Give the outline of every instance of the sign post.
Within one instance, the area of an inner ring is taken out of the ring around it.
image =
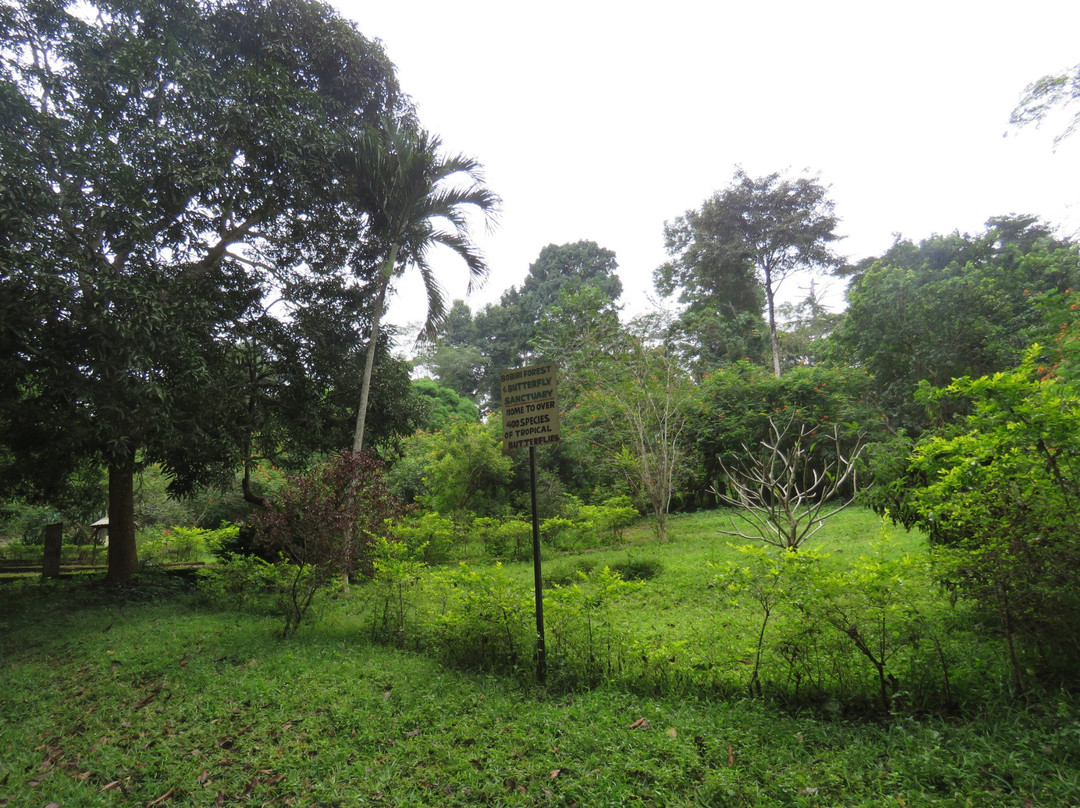
[[[503,408],[503,442],[505,451],[528,447],[530,466],[535,603],[537,634],[537,678],[542,685],[546,680],[546,652],[543,616],[542,579],[537,493],[536,446],[559,442],[561,436],[557,394],[556,371],[554,362],[505,371],[499,375]]]

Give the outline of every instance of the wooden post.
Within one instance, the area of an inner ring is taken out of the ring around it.
[[[41,575],[45,578],[60,578],[61,553],[63,526],[62,522],[46,525],[45,534],[44,556]]]
[[[537,681],[542,685],[546,684],[546,650],[543,611],[543,586],[542,581],[540,537],[537,492],[536,447],[529,445],[531,482],[532,528],[534,569],[535,614],[536,618],[537,642]]]

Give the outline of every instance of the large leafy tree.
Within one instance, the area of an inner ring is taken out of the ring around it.
[[[682,329],[696,345],[695,358],[704,371],[723,361],[741,358],[739,349],[746,350],[745,334],[755,328],[764,305],[774,373],[779,376],[782,370],[776,318],[777,294],[784,281],[794,273],[837,270],[843,263],[832,251],[837,221],[826,188],[813,177],[791,179],[776,173],[758,178],[749,177],[741,168],[736,171],[731,186],[664,226],[666,249],[673,259],[654,271],[656,290],[668,297],[679,291],[679,299],[686,307],[681,319]]]
[[[438,383],[475,402],[479,398],[480,386],[486,374],[487,361],[477,344],[476,328],[472,313],[465,301],[459,299],[454,301],[446,316],[438,326],[435,338],[424,343],[418,352],[417,363],[433,376]]]
[[[551,244],[544,247],[535,261],[530,265],[527,275],[520,288],[512,287],[503,294],[498,304],[486,307],[475,317],[475,329],[479,348],[488,359],[485,377],[480,386],[495,407],[498,403],[498,377],[500,372],[526,362],[534,352],[534,342],[542,323],[553,310],[562,308],[569,298],[594,290],[578,301],[587,299],[594,302],[594,310],[600,317],[617,316],[617,302],[622,293],[615,253],[590,240],[559,245]]]
[[[564,292],[577,293],[588,287],[598,290],[610,307],[622,294],[622,284],[617,274],[618,265],[614,251],[603,248],[593,241],[579,241],[560,245],[546,245],[532,264],[520,289],[518,305],[524,320],[534,325],[539,323],[548,308],[556,304]]]
[[[723,488],[726,469],[741,466],[748,454],[758,454],[764,444],[773,440],[773,426],[784,428],[784,439],[777,447],[787,453],[800,438],[807,448],[807,471],[822,473],[837,461],[837,450],[846,456],[862,441],[878,441],[884,438],[881,414],[871,404],[870,379],[863,369],[825,365],[795,366],[779,378],[753,363],[741,362],[720,369],[702,379],[698,386],[699,402],[688,429],[688,437],[695,447],[702,463],[703,487]],[[835,428],[839,429],[840,442],[819,440]]]
[[[913,399],[916,386],[924,380],[935,386],[948,385],[953,378],[1001,372],[1015,365],[1042,320],[1035,301],[1041,293],[1065,291],[1080,282],[1077,246],[1058,239],[1033,217],[991,218],[984,234],[935,236],[918,243],[901,239],[881,257],[860,263],[848,292],[848,311],[834,338],[844,360],[866,368],[893,426],[918,433],[926,424],[925,409]]]
[[[480,163],[463,155],[443,155],[440,139],[418,127],[411,118],[386,116],[356,141],[353,150],[357,182],[355,192],[369,214],[368,233],[380,258],[374,280],[373,307],[352,451],[359,452],[363,447],[372,374],[385,302],[393,281],[411,264],[419,270],[427,295],[426,333],[432,336],[445,311],[443,294],[428,259],[429,250],[437,244],[449,248],[463,260],[470,274],[470,284],[486,277],[488,266],[471,241],[469,212],[476,211],[490,218],[495,214],[499,198],[484,185]],[[370,265],[358,264],[358,270],[363,274]]]
[[[137,566],[131,491],[138,460],[162,460],[179,489],[201,478],[236,442],[238,390],[234,372],[236,326],[280,286],[277,272],[323,253],[328,264],[347,254],[365,218],[335,159],[344,145],[398,104],[392,68],[381,49],[325,5],[307,0],[247,0],[198,3],[113,0],[68,5],[54,0],[24,0],[0,4],[0,219],[0,350],[4,374],[0,440],[10,452],[6,469],[30,477],[41,494],[57,487],[79,458],[95,458],[109,469],[110,580],[126,579]]]

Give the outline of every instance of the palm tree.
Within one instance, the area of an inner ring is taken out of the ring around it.
[[[412,119],[383,118],[379,126],[371,129],[352,150],[358,195],[369,215],[368,232],[377,249],[381,266],[376,278],[375,300],[352,451],[362,450],[372,373],[381,319],[390,282],[412,264],[419,269],[427,295],[427,313],[424,332],[431,337],[445,313],[445,299],[426,257],[432,245],[446,245],[463,259],[470,273],[469,290],[489,272],[485,260],[471,242],[468,210],[480,211],[490,223],[493,219],[500,199],[485,187],[479,162],[463,155],[442,156],[440,138],[418,127]]]

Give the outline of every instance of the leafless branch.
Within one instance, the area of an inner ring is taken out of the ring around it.
[[[771,440],[762,441],[760,453],[756,454],[744,445],[747,457],[740,466],[731,467],[721,462],[728,486],[722,490],[714,486],[711,491],[724,502],[742,509],[740,515],[756,529],[757,535],[750,535],[742,530],[731,517],[731,530],[722,530],[723,534],[758,540],[782,548],[796,550],[820,530],[826,520],[849,506],[854,498],[850,495],[837,500],[837,496],[850,479],[854,483],[856,472],[856,462],[864,447],[860,438],[845,457],[838,425],[827,432],[801,424],[795,441],[788,441],[794,427],[794,417],[781,427],[770,417]],[[824,439],[835,447],[835,458],[822,467],[812,464],[814,448]]]

